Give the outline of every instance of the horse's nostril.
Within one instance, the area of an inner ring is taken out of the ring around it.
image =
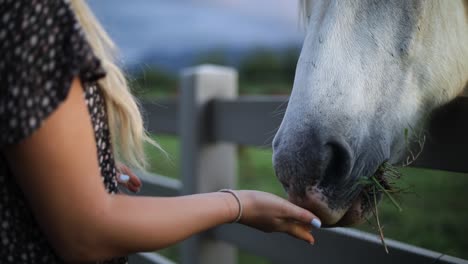
[[[305,196],[307,186],[317,186],[323,189],[326,187],[337,187],[343,185],[350,174],[354,163],[353,152],[348,143],[341,136],[329,137],[324,140],[315,133],[311,133],[306,137],[298,137],[286,141],[290,144],[285,145],[285,139],[280,146],[274,150],[273,161],[276,174],[286,192],[299,196]],[[326,188],[327,192],[334,188]]]
[[[351,151],[349,147],[345,142],[332,141],[325,144],[323,156],[323,165],[324,171],[322,181],[323,184],[332,183],[336,183],[341,181],[348,176],[351,170],[352,164],[352,160]]]

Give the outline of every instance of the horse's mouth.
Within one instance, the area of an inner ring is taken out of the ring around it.
[[[324,225],[324,227],[336,227],[355,226],[360,224],[366,221],[370,215],[374,212],[374,203],[372,199],[368,199],[371,197],[364,189],[359,194],[353,201],[350,206],[343,215],[336,223],[329,225]]]
[[[331,209],[327,198],[323,196],[320,192],[308,193],[307,197],[299,198],[293,195],[289,195],[289,200],[294,203],[310,211],[320,218],[323,227],[329,227],[352,226],[357,225],[365,221],[372,211],[372,207],[371,201],[367,199],[368,195],[362,189],[358,194],[346,207],[339,209]]]
[[[389,191],[393,188],[381,170],[382,166],[381,166],[372,177],[374,178],[373,180],[377,181],[380,187],[376,187],[376,184],[364,184],[359,187],[361,189],[356,197],[340,219],[336,223],[329,225],[323,225],[326,227],[353,226],[358,225],[364,222],[371,215],[376,213],[376,208],[378,204],[382,197],[384,190]]]
[[[352,226],[358,225],[366,221],[376,210],[378,204],[382,197],[384,190],[390,191],[392,187],[384,173],[380,170],[381,166],[372,177],[365,180],[365,183],[358,184],[353,187],[355,193],[350,200],[346,201],[344,206],[337,207],[337,202],[333,200],[330,196],[324,195],[324,190],[317,186],[307,188],[306,196],[298,196],[290,192],[288,196],[290,201],[300,206],[309,210],[316,215],[322,220],[322,227],[329,227]],[[378,182],[379,187],[376,186]]]

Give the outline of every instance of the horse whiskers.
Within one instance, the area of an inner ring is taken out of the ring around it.
[[[289,98],[287,99],[279,105],[277,107],[273,112],[273,114],[278,112],[281,111],[282,111],[283,115],[284,113],[286,108],[284,107],[286,104],[290,103],[289,102]],[[284,108],[283,110],[283,106]]]
[[[410,166],[411,164],[415,162],[423,151],[425,145],[426,139],[426,138],[425,134],[421,134],[417,135],[417,137],[415,141],[411,142],[408,141],[405,133],[405,138],[407,149],[408,155],[405,161],[402,165],[404,167]],[[416,144],[419,149],[415,152],[414,153],[410,146],[414,144],[412,143]]]

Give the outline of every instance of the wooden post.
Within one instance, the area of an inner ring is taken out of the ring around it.
[[[237,71],[231,68],[211,65],[201,65],[183,71],[181,75],[180,116],[179,133],[181,140],[181,164],[182,194],[186,195],[190,194],[216,191],[222,188],[235,188],[237,164],[236,148],[234,144],[212,141],[212,129],[210,115],[210,101],[216,98],[233,99],[237,96]],[[224,242],[211,240],[201,235],[197,235],[182,243],[182,264],[189,264],[233,264],[237,262],[237,253],[235,248]]]

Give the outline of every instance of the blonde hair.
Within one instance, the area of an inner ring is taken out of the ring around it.
[[[103,67],[106,72],[106,77],[99,81],[99,85],[103,93],[105,99],[108,119],[111,136],[114,155],[116,160],[125,162],[127,165],[144,170],[147,164],[146,156],[144,152],[144,143],[146,142],[160,149],[159,145],[149,137],[143,125],[143,120],[140,111],[140,107],[136,99],[131,93],[124,75],[122,71],[116,64],[116,46],[103,28],[87,5],[84,0],[71,0],[71,6],[77,18],[83,29],[87,39],[91,46],[95,54],[101,61]]]

